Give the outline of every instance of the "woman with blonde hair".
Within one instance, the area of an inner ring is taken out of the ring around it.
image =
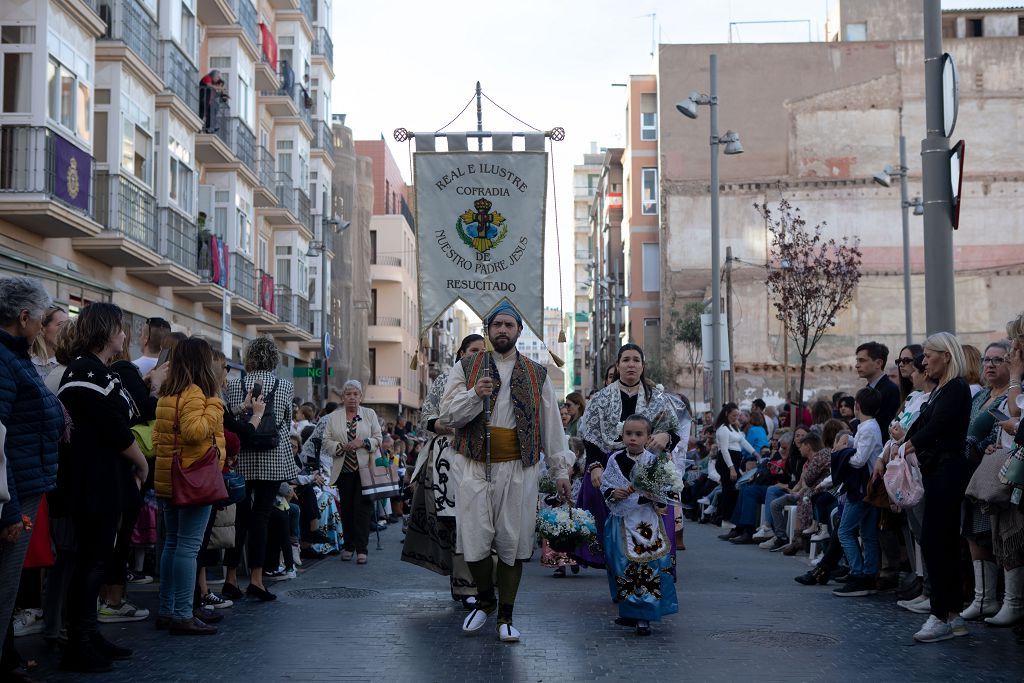
[[[955,336],[945,331],[929,336],[924,345],[924,372],[937,385],[905,438],[906,451],[915,453],[920,464],[927,503],[923,514],[921,546],[931,585],[930,605],[932,614],[913,638],[919,642],[935,642],[967,634],[966,624],[960,614],[963,605],[960,554],[960,526],[961,508],[970,474],[964,452],[971,409],[971,392],[965,376],[966,362],[963,348]]]
[[[970,388],[972,399],[982,388],[982,355],[980,350],[973,345],[965,344],[962,348],[965,362],[963,376]]]
[[[67,311],[60,306],[54,305],[47,309],[44,315],[42,328],[39,335],[32,345],[32,360],[41,378],[45,381],[47,377],[59,364],[55,356],[58,335],[62,327],[68,322],[69,318]]]
[[[171,502],[175,486],[181,485],[172,477],[172,460],[178,456],[185,470],[205,455],[212,445],[219,450],[219,467],[223,467],[225,452],[223,421],[224,404],[220,396],[221,377],[214,373],[212,348],[204,339],[194,337],[179,342],[175,349],[170,371],[161,389],[153,435],[156,457],[154,484],[164,522],[165,540],[160,562],[160,591],[157,629],[166,628],[175,635],[210,635],[218,631],[193,614],[193,594],[196,578],[197,556],[211,512],[211,503],[176,506]]]

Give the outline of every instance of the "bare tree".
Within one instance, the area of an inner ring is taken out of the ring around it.
[[[808,359],[825,333],[836,324],[838,314],[849,306],[861,276],[860,269],[862,256],[858,239],[845,236],[840,240],[823,238],[824,222],[809,229],[799,210],[782,199],[775,214],[765,205],[754,205],[765,221],[771,240],[769,261],[767,265],[767,289],[776,311],[776,318],[784,324],[784,331],[794,343],[800,359],[800,387],[797,402],[802,401]]]

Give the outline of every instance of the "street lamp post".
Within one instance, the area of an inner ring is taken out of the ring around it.
[[[900,193],[902,228],[903,272],[904,301],[905,313],[905,336],[907,345],[913,344],[913,328],[911,276],[909,243],[910,239],[909,228],[909,209],[913,208],[914,215],[922,215],[925,211],[920,197],[916,197],[912,200],[908,200],[907,178],[906,139],[902,134],[899,139],[899,168],[895,169],[887,165],[882,172],[874,176],[874,181],[885,187],[890,187],[892,176],[898,176],[900,181]]]
[[[695,91],[686,99],[676,105],[677,111],[689,118],[697,118],[697,105],[706,105],[710,107],[710,130],[711,240],[711,257],[712,373],[712,411],[718,411],[722,404],[721,310],[721,294],[720,290],[721,268],[719,197],[719,146],[725,142],[724,153],[729,155],[742,153],[743,149],[737,134],[729,129],[722,137],[718,133],[717,55],[712,53],[709,57],[709,95],[703,95]]]
[[[327,239],[328,229],[334,236],[342,233],[351,225],[350,221],[335,219],[328,219],[325,215],[322,219],[320,240],[314,240],[310,242],[307,256],[313,257],[320,256],[321,261],[319,273],[320,281],[320,335],[322,347],[321,360],[321,379],[322,405],[326,403],[329,398],[329,351],[327,347],[328,333],[328,310],[329,302],[327,294]]]

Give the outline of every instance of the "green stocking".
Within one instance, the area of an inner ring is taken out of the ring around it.
[[[477,587],[478,608],[489,614],[495,610],[497,601],[494,592],[493,569],[493,560],[488,557],[482,560],[474,562],[467,562],[467,565]],[[499,581],[501,576],[499,571]]]
[[[497,568],[497,583],[499,600],[498,619],[499,624],[511,624],[514,605],[522,575],[523,565],[522,560],[516,560],[513,566],[507,565],[499,560]]]

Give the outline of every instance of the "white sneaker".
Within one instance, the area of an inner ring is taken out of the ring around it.
[[[283,570],[279,573],[275,572],[271,574],[269,573],[264,575],[271,581],[283,581],[297,578],[297,573],[294,568],[290,570]]]
[[[717,511],[717,510],[716,506],[711,506],[707,507],[704,514],[709,517],[711,517],[715,515]]]
[[[468,633],[473,633],[478,631],[485,625],[488,618],[488,614],[482,610],[474,608],[464,620],[462,628],[463,632]]]
[[[302,566],[301,555],[301,549],[298,544],[294,544],[291,546],[292,550],[292,554],[293,564],[298,567],[298,566]]]
[[[811,536],[810,541],[813,542],[821,542],[831,538],[827,526],[822,526],[815,534]]]
[[[910,612],[921,614],[929,614],[931,611],[931,607],[930,598],[924,598],[912,603],[906,607]]]
[[[944,640],[951,639],[955,637],[952,626],[950,624],[939,619],[935,615],[930,615],[928,619],[922,627],[913,637],[915,641],[924,643],[937,642]]]
[[[515,627],[509,624],[501,624],[498,628],[498,637],[501,642],[519,642],[521,634]]]
[[[755,532],[752,537],[754,541],[755,540],[760,541],[774,538],[775,533],[769,528],[762,527]]]
[[[697,503],[699,504],[706,505],[710,505],[710,499],[706,497],[701,497],[703,498],[698,499]]]
[[[970,635],[969,632],[966,621],[961,617],[957,617],[949,621],[953,635],[959,637]]]
[[[13,626],[14,636],[19,637],[31,635],[43,632],[45,625],[42,619],[35,614],[35,610],[31,609],[25,609],[23,610],[17,610],[13,618]]]
[[[802,530],[802,535],[807,535],[812,536],[816,534],[819,530],[819,526],[816,522],[806,529]]]
[[[99,606],[97,617],[98,621],[102,623],[117,623],[141,621],[147,619],[149,615],[149,609],[138,607],[125,600],[120,605],[116,606],[109,605],[101,602]]]
[[[759,544],[758,548],[767,549],[771,549],[775,542],[775,538],[773,536]]]

